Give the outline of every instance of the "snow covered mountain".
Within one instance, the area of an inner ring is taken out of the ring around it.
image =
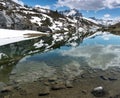
[[[97,22],[95,23],[100,24],[104,26],[108,26],[113,25],[120,22],[120,18],[110,19],[97,19],[94,17],[90,17],[89,20],[92,21]]]
[[[53,11],[48,9],[44,9],[39,7],[32,7],[26,6],[28,5],[23,6],[14,2],[15,1],[9,0],[0,0],[0,28],[10,29],[21,30],[34,30],[44,32],[54,32],[56,33],[61,32],[59,33],[66,32],[70,32],[72,33],[77,31],[86,33],[88,30],[93,31],[96,29],[94,28],[98,28],[98,25],[95,23],[91,21],[84,18],[82,18],[82,14],[78,11],[74,9],[73,9],[69,11],[65,11],[64,15],[62,12],[61,14],[57,11]],[[77,17],[77,18],[74,17],[78,16]],[[69,17],[70,16],[72,17]]]
[[[60,13],[66,16],[69,16],[76,17],[74,16],[78,17],[82,17],[82,12],[81,14],[78,10],[74,9],[72,9],[70,10],[60,11]]]

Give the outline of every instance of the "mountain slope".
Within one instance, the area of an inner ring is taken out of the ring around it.
[[[37,7],[31,8],[33,7],[23,6],[22,6],[10,0],[1,0],[0,3],[0,28],[10,29],[23,30],[34,30],[44,32],[53,32],[57,33],[60,32],[60,33],[64,32],[68,32],[73,33],[77,31],[78,32],[83,32],[85,33],[89,31],[93,31],[98,28],[98,25],[95,23],[89,20],[82,18],[81,12],[80,14],[76,9],[75,11],[75,9],[68,13],[70,14],[66,16],[66,15],[61,14],[56,11],[54,11]]]
[[[107,30],[108,31],[115,34],[120,35],[120,22],[118,23],[117,23],[108,27]]]
[[[82,12],[81,14],[78,10],[74,9],[69,10],[61,11],[58,13],[64,14],[62,15],[69,16],[74,17],[74,16],[78,17],[82,17]]]
[[[108,26],[113,25],[120,22],[120,18],[110,19],[97,19],[94,17],[90,17],[90,19],[89,17],[90,21],[93,21],[97,23],[95,24],[99,24],[104,26]]]

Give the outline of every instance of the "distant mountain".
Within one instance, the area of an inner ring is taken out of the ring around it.
[[[77,10],[76,9],[68,10],[64,11],[59,13],[58,11],[53,11],[51,10],[38,7],[32,7],[26,6],[28,5],[23,6],[14,2],[15,1],[9,0],[0,0],[0,28],[10,29],[29,30],[35,30],[43,32],[61,32],[59,33],[66,32],[75,32],[77,31],[86,33],[88,30],[93,31],[99,27],[98,24],[97,24],[90,20],[83,18],[81,13]]]
[[[82,17],[82,13],[81,13],[76,9],[72,9],[70,10],[60,11],[60,13],[66,16],[69,16],[76,17],[74,16],[78,17]]]
[[[104,26],[108,26],[113,25],[120,22],[120,18],[112,19],[97,19],[94,17],[88,17],[92,20],[90,21],[94,21],[98,24],[100,24]]]
[[[110,32],[115,34],[120,35],[120,22],[117,23],[113,25],[108,26],[105,30],[109,31]]]

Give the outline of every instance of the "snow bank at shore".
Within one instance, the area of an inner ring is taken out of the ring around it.
[[[25,30],[16,30],[4,29],[0,29],[0,46],[12,43],[17,42],[24,40],[30,39],[36,36],[30,37],[28,37],[27,34],[29,35],[30,34],[45,34],[47,33],[37,32],[39,31]]]

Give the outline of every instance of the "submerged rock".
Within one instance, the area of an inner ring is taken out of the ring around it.
[[[13,89],[13,87],[11,86],[8,86],[4,87],[1,91],[2,93],[7,92],[11,92]]]
[[[51,89],[54,90],[58,90],[66,88],[65,85],[65,83],[61,81],[60,81],[56,82],[56,83],[52,85]]]
[[[109,79],[108,77],[109,81],[114,81],[118,79],[114,77],[109,77]]]
[[[101,79],[104,80],[108,80],[108,78],[104,76],[100,76]]]
[[[0,82],[0,93],[4,88],[5,87],[8,85],[4,84],[6,83]]]
[[[92,92],[91,93],[96,97],[102,97],[106,95],[106,92],[102,86],[100,86],[95,88],[94,88]]]
[[[44,96],[49,95],[50,91],[49,87],[43,87],[45,88],[41,89],[38,95],[39,96]]]
[[[50,82],[55,82],[57,79],[57,77],[52,77],[47,80]]]
[[[73,86],[71,82],[70,81],[66,81],[65,84],[66,87],[69,88],[73,88]]]

